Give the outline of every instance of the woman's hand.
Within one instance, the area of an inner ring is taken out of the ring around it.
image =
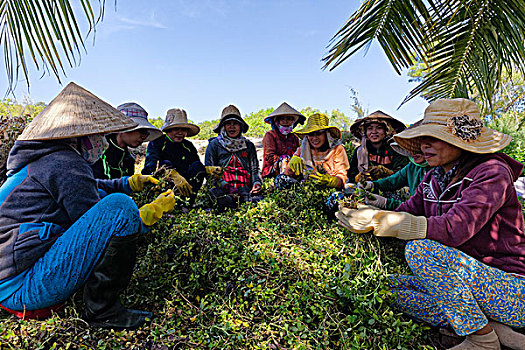
[[[147,175],[135,174],[128,178],[128,183],[130,187],[133,192],[138,192],[143,190],[146,183],[158,184],[159,180],[150,175]]]

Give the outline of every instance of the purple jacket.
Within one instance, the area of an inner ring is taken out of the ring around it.
[[[499,153],[488,155],[460,181],[449,184],[442,193],[431,169],[426,175],[414,195],[406,202],[396,209],[419,216],[425,216],[428,221],[427,238],[458,249],[484,263],[507,272],[525,275],[525,246],[524,219],[513,183],[518,177],[523,168],[522,164],[504,154]]]

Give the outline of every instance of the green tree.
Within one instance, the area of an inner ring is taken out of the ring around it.
[[[332,39],[329,53],[323,58],[326,68],[334,69],[362,47],[368,47],[374,39],[378,41],[397,73],[412,66],[419,61],[423,62],[428,69],[420,84],[413,89],[402,103],[425,92],[428,99],[452,97],[469,97],[478,93],[481,101],[490,111],[494,95],[498,89],[504,70],[511,76],[517,68],[523,70],[525,66],[525,0],[507,1],[465,0],[376,0],[364,2]]]
[[[47,72],[52,72],[60,83],[66,62],[71,67],[77,64],[80,58],[81,50],[85,51],[84,36],[77,22],[77,15],[72,7],[72,2],[67,0],[35,0],[29,1],[15,0],[0,0],[0,44],[3,48],[6,73],[8,81],[8,93],[12,91],[18,80],[21,70],[28,85],[30,84],[28,73],[27,62],[29,56],[38,71]],[[88,33],[92,31],[99,20],[103,17],[105,1],[98,1],[99,11],[94,10],[92,5],[95,1],[89,0],[78,0],[78,4],[81,9],[82,15],[87,21]]]

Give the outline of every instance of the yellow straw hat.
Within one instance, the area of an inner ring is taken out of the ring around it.
[[[315,113],[308,118],[305,127],[300,130],[293,132],[301,137],[303,137],[308,134],[312,132],[323,130],[329,130],[332,136],[338,139],[340,139],[342,135],[341,131],[338,127],[328,125],[329,119],[327,115],[320,113]]]
[[[33,119],[18,138],[18,140],[43,140],[60,139],[90,135],[95,134],[101,134],[124,131],[137,126],[137,123],[127,116],[110,105],[83,88],[71,82]]]
[[[480,114],[478,107],[474,102],[467,99],[459,98],[452,99],[443,99],[437,100],[429,105],[425,110],[424,117],[420,125],[414,128],[408,129],[394,136],[395,141],[402,147],[412,153],[420,152],[420,143],[417,138],[423,136],[433,137],[470,152],[482,154],[495,152],[500,150],[507,146],[511,140],[511,136],[499,132],[488,128],[484,126]]]
[[[173,108],[168,110],[165,118],[165,123],[161,126],[161,130],[165,132],[171,130],[169,129],[178,128],[187,129],[187,136],[189,137],[197,135],[200,131],[199,126],[189,123],[188,124],[187,114],[185,110],[177,108]]]

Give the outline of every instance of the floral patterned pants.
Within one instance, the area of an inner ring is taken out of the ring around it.
[[[411,241],[407,243],[405,250],[405,256],[414,276],[390,275],[390,283],[395,299],[395,305],[408,315],[436,326],[450,325],[458,335],[468,335],[484,327],[490,319],[518,328],[525,327],[525,276],[511,274],[484,264],[454,248],[448,247],[435,241],[425,239]]]

